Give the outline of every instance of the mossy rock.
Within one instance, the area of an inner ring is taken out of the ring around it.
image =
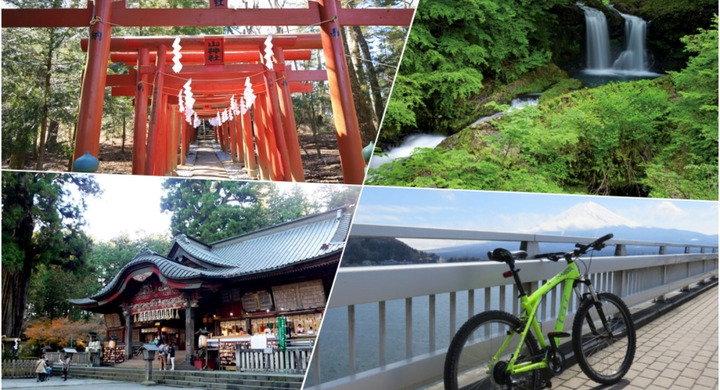
[[[462,149],[472,154],[477,154],[488,147],[489,143],[487,136],[497,134],[497,129],[492,119],[466,128],[459,132],[453,135],[448,137],[439,144],[435,149],[448,150],[455,150]]]
[[[478,101],[478,109],[475,113],[476,117],[487,116],[495,113],[495,109],[489,103],[510,104],[513,98],[531,93],[540,93],[549,89],[558,84],[563,85],[562,89],[571,90],[566,86],[573,85],[579,86],[579,81],[573,82],[568,73],[553,63],[549,63],[548,65],[538,68],[523,75],[518,79],[507,85],[496,86],[489,95],[481,97]]]

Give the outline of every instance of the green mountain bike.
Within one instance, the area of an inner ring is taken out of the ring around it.
[[[516,268],[516,260],[525,258],[527,254],[523,251],[512,252],[501,247],[487,254],[491,260],[506,263],[510,269],[504,276],[513,278],[519,292],[522,313],[520,317],[501,311],[488,311],[473,316],[456,333],[449,347],[444,366],[444,383],[446,389],[534,389],[551,387],[551,378],[564,370],[566,357],[559,347],[559,341],[563,338],[572,337],[572,347],[574,358],[588,377],[601,384],[615,384],[628,372],[634,358],[636,341],[635,331],[630,312],[625,303],[613,293],[596,293],[588,277],[592,256],[588,265],[580,257],[589,251],[600,250],[613,235],[608,234],[586,245],[576,244],[575,250],[565,253],[550,253],[536,256],[554,261],[566,259],[567,267],[528,296],[519,277],[520,269]],[[563,281],[561,300],[554,330],[544,337],[536,313],[543,297]],[[564,332],[565,317],[574,290],[580,301],[572,326],[572,334]],[[585,274],[581,276],[577,261],[586,265]]]

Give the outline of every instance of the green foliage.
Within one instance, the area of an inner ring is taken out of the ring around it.
[[[685,36],[682,40],[686,45],[686,51],[697,54],[690,59],[686,68],[679,72],[671,72],[672,81],[680,96],[675,100],[669,111],[669,119],[675,130],[669,134],[669,142],[660,154],[648,165],[648,177],[645,182],[653,187],[651,196],[711,199],[717,199],[718,178],[718,19],[715,15],[713,28],[708,30],[700,29],[697,35]]]
[[[538,106],[515,110],[495,121],[495,127],[485,127],[483,132],[470,128],[453,137],[452,150],[424,150],[402,161],[396,161],[372,171],[367,183],[371,184],[541,192],[576,192],[578,187],[584,187],[588,193],[602,194],[645,195],[654,188],[667,187],[666,180],[657,183],[647,180],[646,167],[659,156],[670,138],[668,116],[671,105],[668,78],[662,79],[609,84],[602,87],[579,91],[546,101]],[[710,162],[708,167],[694,166],[693,174],[708,173],[708,168],[718,164]],[[710,189],[705,180],[701,187]]]
[[[399,139],[398,133],[408,133],[417,128],[431,132],[446,132],[450,130],[454,121],[461,119],[475,108],[470,97],[479,93],[487,79],[505,82],[511,82],[526,72],[547,63],[550,57],[550,35],[556,22],[554,17],[546,12],[552,6],[566,1],[552,1],[534,2],[522,1],[466,0],[462,1],[436,0],[420,2],[407,43],[403,60],[384,122],[381,140]]]
[[[171,212],[171,230],[173,235],[184,234],[194,237],[208,243],[251,232],[266,227],[291,221],[327,208],[329,204],[350,199],[357,199],[357,189],[350,188],[339,191],[318,189],[320,193],[327,192],[335,195],[324,199],[309,199],[299,186],[288,188],[281,188],[281,184],[248,182],[168,179],[162,184],[167,193],[162,199],[161,207],[163,211]]]
[[[84,297],[97,292],[103,287],[128,263],[145,247],[157,253],[164,254],[170,249],[171,241],[166,237],[158,235],[144,235],[138,238],[131,238],[127,233],[107,241],[93,244],[91,248],[90,264],[94,278],[87,294],[75,294],[76,298]]]
[[[436,149],[420,149],[408,159],[393,162],[376,169],[371,169],[365,184],[376,185],[402,185],[414,187],[445,188],[463,188],[514,191],[526,191],[557,192],[561,189],[542,176],[527,170],[520,170],[514,171],[504,170],[501,163],[493,160],[493,156],[488,155],[476,156],[463,149],[443,152]]]
[[[28,293],[33,275],[39,275],[41,281],[62,283],[54,279],[51,270],[61,270],[67,274],[81,275],[87,263],[89,239],[81,229],[84,224],[82,214],[85,209],[85,198],[100,193],[100,189],[92,176],[48,174],[4,171],[2,175],[2,299],[3,315],[2,326],[3,334],[19,335],[25,315]],[[49,300],[42,307],[53,309]],[[57,311],[51,315],[59,315]]]

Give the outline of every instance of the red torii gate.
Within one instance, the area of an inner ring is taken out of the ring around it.
[[[300,84],[293,80],[326,80],[326,71],[285,71],[283,46],[314,48],[321,48],[320,34],[272,36],[275,56],[279,59],[271,73],[264,64],[256,63],[259,58],[259,42],[264,42],[265,36],[233,36],[223,38],[223,46],[227,49],[246,49],[255,47],[255,51],[231,51],[239,62],[253,60],[253,64],[195,65],[185,65],[177,77],[173,74],[166,54],[163,65],[159,61],[154,65],[137,62],[139,73],[133,69],[126,75],[109,75],[105,85],[113,87],[114,96],[135,96],[137,101],[145,100],[151,91],[139,87],[153,84],[143,83],[139,77],[154,75],[163,74],[163,96],[168,95],[168,103],[174,105],[172,98],[188,79],[193,79],[193,92],[197,95],[196,106],[206,106],[208,101],[215,102],[214,111],[195,111],[201,114],[214,115],[228,106],[230,92],[243,90],[244,86],[241,81],[248,77],[256,83],[255,92],[268,100],[265,106],[263,99],[254,109],[262,179],[304,181],[304,176],[289,92],[310,91],[312,85]],[[133,160],[134,173],[161,174],[174,168],[176,163],[175,151],[176,145],[153,138],[158,131],[163,139],[168,138],[159,127],[151,127],[148,157],[148,161],[142,162],[145,153],[142,142],[138,143]],[[252,138],[241,136],[243,132],[253,134],[248,126],[239,126],[239,121],[233,116],[233,124],[223,124],[218,131],[218,139],[224,150],[230,150],[234,159],[247,160],[249,174],[254,175],[254,155],[250,155]],[[132,49],[157,50],[162,46],[166,46],[175,38],[159,37],[141,37],[137,38],[113,38],[109,49],[124,51]],[[218,39],[214,37],[179,37],[183,48],[183,60],[188,52],[205,62],[205,53],[196,51],[204,47],[206,40]],[[136,121],[135,134],[140,138],[145,132],[145,121],[141,118]],[[290,50],[291,57],[309,58],[310,50]],[[183,133],[181,151],[181,157],[187,152],[187,138]],[[117,59],[125,61],[129,58],[139,58],[125,53]],[[160,109],[158,122],[162,125],[166,114]],[[216,93],[227,93],[219,102]],[[177,134],[172,130],[169,138],[176,140]],[[87,49],[88,41],[82,40],[82,48]],[[272,77],[281,82],[274,88]],[[241,158],[242,154],[237,151],[243,151],[247,158]],[[258,120],[267,119],[267,124]],[[155,52],[149,54],[152,59]]]
[[[104,91],[107,79],[107,69],[112,43],[111,34],[112,26],[213,26],[234,25],[257,26],[298,26],[321,25],[320,46],[324,52],[329,86],[344,180],[348,184],[361,184],[364,177],[364,163],[358,125],[340,31],[342,25],[370,26],[374,25],[407,26],[411,23],[414,9],[344,9],[333,0],[308,1],[308,9],[229,9],[225,0],[210,0],[210,9],[126,9],[124,1],[94,0],[86,9],[4,9],[2,15],[2,27],[90,27],[87,61],[83,81],[74,158],[78,158],[86,152],[98,156]],[[258,132],[258,152],[264,164],[272,163],[272,178],[276,180],[302,180],[289,173],[292,169],[287,151],[272,149],[271,144],[281,145],[286,141],[281,117],[291,117],[284,112],[280,112],[281,102],[276,94],[274,74],[263,72],[266,99],[257,98],[260,114],[256,126],[274,126],[274,131]],[[147,156],[144,169],[154,174],[163,174],[161,160],[155,159],[153,149],[168,136],[159,132],[162,128],[158,122],[164,120],[162,112],[168,110],[169,94],[164,93],[164,73],[158,65],[154,84]],[[142,113],[146,112],[148,99],[144,86],[149,84],[149,75],[143,68],[150,68],[150,50],[146,47],[129,45],[124,51],[137,51],[137,88],[141,95],[136,97],[136,124],[143,122]],[[156,48],[156,63],[162,65],[167,63],[167,43],[155,42]],[[262,42],[247,42],[248,47],[237,46],[230,50],[258,50]],[[283,50],[275,50],[279,64],[284,64]],[[142,154],[137,149],[144,140],[136,138],[133,154]],[[284,48],[303,49],[302,40],[295,47],[272,42]],[[273,139],[259,139],[263,136],[285,138],[279,142]],[[244,117],[242,126],[250,125]],[[224,36],[233,40],[236,36]]]

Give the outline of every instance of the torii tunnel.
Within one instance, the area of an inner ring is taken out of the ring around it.
[[[227,120],[214,127],[215,138],[234,161],[242,162],[250,176],[266,180],[305,181],[291,97],[293,92],[312,92],[312,82],[327,80],[328,84],[344,182],[348,184],[362,184],[365,164],[340,26],[409,26],[415,10],[383,8],[345,9],[335,0],[308,1],[308,8],[228,9],[227,0],[209,0],[209,8],[194,9],[156,9],[126,8],[124,1],[92,0],[86,9],[2,9],[2,27],[89,27],[89,37],[81,42],[87,61],[84,72],[74,152],[74,170],[81,171],[78,160],[86,154],[98,159],[105,87],[112,87],[112,96],[134,96],[135,115],[132,174],[167,175],[184,162],[190,144],[196,137],[195,127],[186,120],[181,102],[183,88],[190,79],[194,103],[191,108],[200,119],[214,118],[227,109]],[[173,36],[112,37],[112,29],[115,25],[128,27],[163,26],[320,26],[320,34],[273,34],[271,53],[266,52],[266,35]],[[323,50],[326,70],[294,70],[284,61],[310,59],[312,49]],[[231,98],[234,94],[239,100],[249,88],[256,96],[251,108],[242,113],[231,109]],[[125,63],[129,68],[128,74],[107,75],[109,61]],[[182,70],[173,70],[173,44],[177,37],[180,41]]]

